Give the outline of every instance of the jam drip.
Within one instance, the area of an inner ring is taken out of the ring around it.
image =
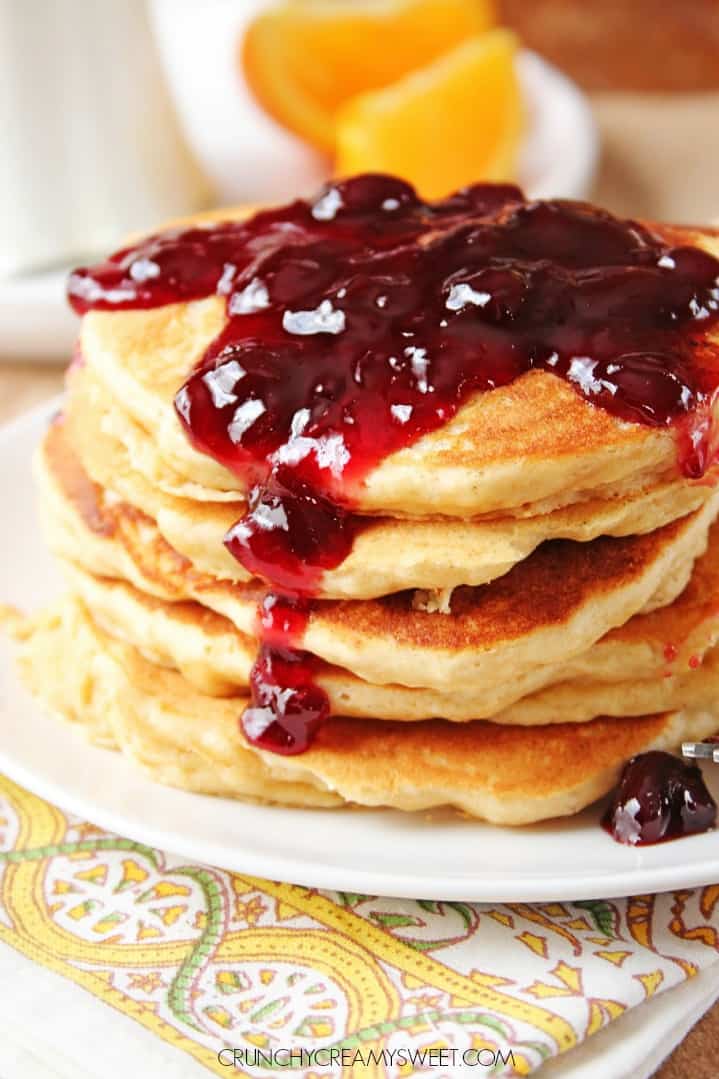
[[[699,249],[672,245],[634,222],[621,221],[579,202],[527,202],[513,186],[475,185],[437,203],[424,203],[407,183],[391,177],[367,175],[326,186],[313,201],[300,200],[242,221],[166,231],[118,252],[99,265],[74,271],[69,281],[69,298],[76,311],[146,308],[216,296],[224,299],[229,320],[174,399],[178,416],[193,446],[242,476],[249,492],[248,512],[226,535],[227,547],[247,569],[290,598],[274,597],[275,614],[262,613],[263,646],[252,676],[253,702],[242,723],[250,741],[279,752],[300,752],[327,714],[327,700],[312,680],[312,662],[302,650],[299,624],[278,642],[274,619],[305,618],[295,597],[317,594],[323,573],[345,559],[361,523],[353,513],[364,478],[386,456],[446,423],[471,394],[506,385],[532,368],[553,372],[587,400],[622,419],[650,426],[680,425],[682,469],[697,477],[707,468],[713,451],[710,408],[719,375],[704,339],[719,317],[719,262]]]
[[[272,471],[269,482],[252,487],[248,511],[226,534],[225,546],[253,575],[271,580],[276,588],[290,595],[310,593],[320,587],[323,569],[338,566],[351,551],[354,539],[361,526],[361,519],[336,506],[318,494],[311,485],[299,480],[292,469],[282,466]]]
[[[259,748],[285,755],[301,754],[308,748],[322,723],[328,718],[330,710],[328,696],[314,681],[316,658],[294,646],[305,630],[309,612],[306,601],[287,599],[271,593],[261,602],[259,614],[262,643],[250,677],[251,703],[242,714],[241,727],[248,741]]]
[[[619,843],[634,845],[650,845],[691,834],[704,832],[714,827],[716,822],[716,805],[705,785],[700,768],[666,752],[652,751],[634,757],[626,764],[611,803],[602,821],[603,825]]]

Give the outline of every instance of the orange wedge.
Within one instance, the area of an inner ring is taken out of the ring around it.
[[[358,94],[390,85],[412,70],[426,65],[469,37],[483,32],[495,22],[491,0],[362,0],[289,0],[259,15],[249,26],[242,44],[242,62],[248,85],[264,109],[283,125],[327,153],[335,150],[335,114],[346,101]]]
[[[478,180],[500,181],[514,178],[522,125],[522,102],[515,64],[517,41],[513,33],[499,28],[465,42],[424,69],[411,73],[387,89],[361,95],[346,104],[338,115],[336,171],[342,176],[362,172],[388,172],[408,179],[424,198],[437,198]]]

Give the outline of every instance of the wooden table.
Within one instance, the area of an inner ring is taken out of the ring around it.
[[[713,137],[719,122],[719,95],[707,93],[688,95],[638,95],[595,94],[594,103],[603,141],[603,159],[594,198],[616,212],[666,220],[696,222],[719,219],[719,141]],[[0,354],[0,423],[62,390],[62,374],[58,366],[7,361]],[[719,1047],[719,1004],[695,1028],[657,1074],[657,1079],[713,1079],[717,1074],[716,1052]]]
[[[35,405],[61,391],[63,383],[62,370],[56,365],[42,365],[17,362],[0,362],[0,423],[4,423],[16,415],[29,409]]]

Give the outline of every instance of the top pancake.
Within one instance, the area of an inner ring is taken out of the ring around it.
[[[713,491],[707,476],[700,484],[681,479],[658,483],[618,497],[594,498],[542,514],[461,520],[376,518],[360,531],[348,556],[336,567],[324,572],[317,595],[329,599],[367,599],[413,588],[442,593],[462,585],[481,585],[503,575],[546,540],[558,538],[587,542],[601,535],[620,536],[650,532],[700,507]],[[73,371],[64,411],[67,436],[90,479],[155,520],[163,537],[201,572],[222,580],[246,582],[251,576],[223,544],[224,535],[247,510],[245,501],[203,501],[171,493],[160,477],[143,473],[142,466],[151,454],[152,441],[111,397],[95,374],[87,367]],[[446,604],[446,594],[427,598],[437,606]]]
[[[677,432],[673,427],[655,428],[624,422],[583,400],[566,382],[544,371],[531,371],[508,385],[470,398],[449,423],[382,460],[351,493],[361,512],[416,516],[441,515],[463,517],[512,509],[530,503],[565,504],[607,484],[626,485],[647,484],[677,472]],[[81,345],[84,358],[134,420],[153,436],[156,454],[166,466],[190,484],[216,494],[243,492],[245,481],[191,447],[172,406],[174,396],[226,324],[224,299],[214,297],[151,309],[90,313],[83,318]],[[719,254],[719,240],[705,233],[672,231],[672,241],[698,245]]]

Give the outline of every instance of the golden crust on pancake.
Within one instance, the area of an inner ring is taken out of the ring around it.
[[[547,727],[521,728],[501,727],[482,721],[459,725],[436,719],[410,725],[363,720],[341,719],[327,722],[308,753],[279,759],[263,752],[263,757],[274,778],[322,781],[327,789],[340,793],[344,799],[366,805],[389,805],[408,811],[450,804],[473,816],[504,825],[519,825],[578,812],[612,789],[625,761],[637,753],[657,748],[674,749],[682,740],[700,738],[716,730],[717,716],[706,712],[677,712],[622,719],[597,718],[586,724],[557,724]]]
[[[694,559],[705,547],[709,525],[717,511],[716,503],[707,503],[705,508],[644,538],[594,540],[591,544],[572,544],[559,541],[544,545],[500,579],[476,589],[460,588],[453,593],[451,614],[445,616],[414,609],[412,595],[404,593],[374,601],[319,602],[313,607],[302,645],[326,661],[348,669],[370,682],[392,682],[447,691],[465,685],[480,689],[521,677],[525,671],[570,659],[637,612],[672,601],[686,585]],[[231,617],[231,608],[215,591],[207,602]]]
[[[715,493],[702,509],[647,536],[596,540],[587,545],[558,541],[546,544],[500,579],[477,589],[457,589],[450,616],[414,610],[411,592],[376,600],[314,603],[301,646],[327,662],[349,670],[369,682],[418,686],[446,692],[461,684],[478,690],[516,679],[532,669],[569,660],[637,612],[671,602],[685,587],[695,558],[704,550],[719,496]],[[38,460],[37,473],[49,543],[55,551],[95,573],[128,579],[139,588],[165,599],[194,599],[231,619],[242,633],[254,634],[256,605],[262,593],[256,586],[218,582],[200,575],[162,539],[153,521],[132,508],[126,513],[122,502],[108,506],[115,533],[93,532],[90,520],[96,520],[97,509],[88,514],[86,501],[77,504],[63,478],[70,455],[61,423],[51,429]],[[54,468],[57,455],[64,457],[63,471]]]
[[[648,484],[676,469],[677,435],[675,427],[655,428],[623,422],[586,402],[566,383],[547,372],[531,371],[505,387],[476,395],[447,424],[380,462],[353,493],[363,511],[388,514],[468,516],[498,511],[545,499],[566,500],[566,492],[588,491],[605,484],[640,479]],[[226,322],[223,298],[214,298],[144,310],[90,313],[82,319],[81,344],[84,359],[105,383],[112,397],[152,436],[158,454],[171,470],[193,483],[228,492],[243,491],[243,481],[210,458],[192,449],[172,409],[174,396]],[[686,240],[717,252],[719,245],[714,236],[686,231]]]
[[[706,712],[669,713],[624,720],[598,719],[586,724],[527,729],[499,728],[481,721],[457,726],[438,719],[410,725],[373,720],[331,719],[321,729],[310,751],[295,757],[279,757],[250,749],[239,731],[238,718],[246,702],[244,698],[210,698],[198,695],[180,675],[154,667],[129,646],[113,640],[97,628],[80,605],[68,599],[60,608],[27,625],[21,647],[21,670],[30,689],[51,708],[82,726],[89,738],[117,746],[141,765],[154,780],[196,791],[295,805],[332,806],[340,802],[414,810],[450,805],[472,815],[502,824],[523,824],[578,811],[611,789],[626,758],[650,748],[672,748],[684,739],[702,739],[718,727],[716,716]],[[76,662],[65,662],[70,646]]]
[[[506,724],[584,723],[598,715],[643,715],[675,708],[707,708],[719,697],[719,612],[709,614],[696,609],[692,637],[700,651],[668,661],[662,652],[637,675],[637,661],[651,657],[651,636],[631,655],[605,638],[570,663],[548,670],[535,670],[488,693],[476,693],[461,686],[449,693],[396,685],[371,684],[340,668],[318,663],[314,678],[328,695],[331,713],[410,722],[439,717],[457,722],[484,719]],[[147,595],[129,584],[88,573],[65,561],[63,567],[71,591],[93,615],[94,622],[111,636],[131,644],[153,664],[177,670],[201,693],[213,696],[235,696],[246,691],[257,648],[256,641],[235,629],[230,621],[194,602],[169,603]],[[665,642],[682,617],[680,598],[664,610]],[[718,554],[719,527],[715,526],[715,544],[702,561]],[[651,616],[635,615],[638,639],[642,622],[651,623]],[[498,698],[503,711],[492,709]]]
[[[650,532],[698,508],[711,495],[711,483],[696,484],[675,480],[655,485],[623,497],[579,502],[536,517],[484,519],[463,521],[446,519],[423,520],[377,519],[356,537],[352,551],[341,565],[324,573],[320,595],[326,598],[353,599],[374,598],[407,589],[446,590],[462,585],[478,586],[499,577],[529,555],[542,542],[556,537],[585,542],[604,534],[618,536]],[[112,413],[115,428],[122,422],[117,406],[87,367],[73,374],[65,412],[66,429],[74,451],[93,480],[153,518],[165,539],[200,571],[222,580],[247,581],[250,575],[223,545],[224,534],[246,511],[246,503],[200,501],[161,490],[134,467],[126,444],[108,430]]]

